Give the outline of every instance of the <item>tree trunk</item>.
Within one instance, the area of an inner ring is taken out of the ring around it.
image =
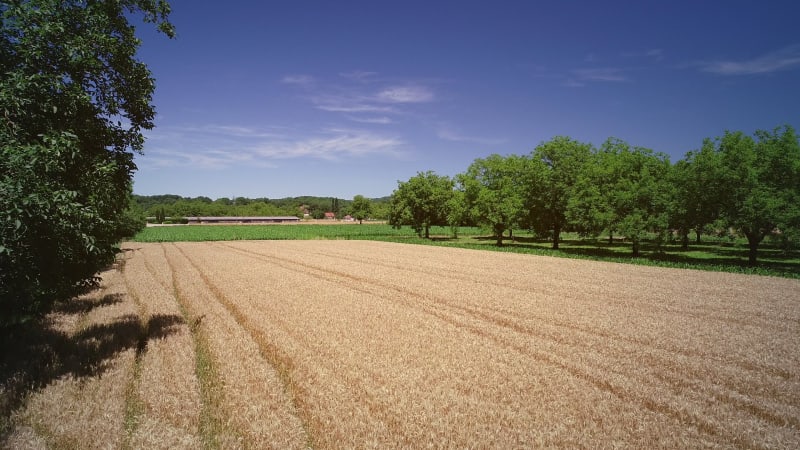
[[[553,238],[552,249],[556,250],[559,249],[559,245],[560,235],[561,230],[560,227],[556,226],[553,231]]]
[[[640,256],[640,252],[639,243],[638,239],[634,239],[632,242],[632,256],[634,257],[638,257]]]
[[[503,245],[502,239],[503,240],[502,232],[496,234],[496,244],[499,248],[500,247]]]
[[[612,245],[613,243],[613,232],[611,231],[609,231],[608,242],[609,245]]]
[[[430,226],[426,225],[425,228],[425,239],[429,239],[429,230]]]
[[[696,244],[701,244],[701,232],[699,227],[695,229],[696,235]]]
[[[687,229],[686,231],[682,231],[682,242],[681,249],[684,250],[688,250],[689,242],[689,233]]]
[[[748,252],[748,265],[752,267],[757,265],[757,252],[759,244],[763,238],[763,234],[756,232],[745,232],[748,242],[749,251]]]

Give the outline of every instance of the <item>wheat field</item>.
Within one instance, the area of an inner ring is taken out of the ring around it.
[[[105,272],[102,290],[79,300],[95,306],[54,320],[65,334],[86,339],[87,331],[125,322],[137,345],[120,345],[103,360],[103,369],[90,376],[64,375],[32,394],[14,416],[15,427],[4,445],[16,448],[421,448],[609,448],[800,448],[800,282],[795,280],[365,241],[237,241],[210,243],[127,244],[120,269]]]

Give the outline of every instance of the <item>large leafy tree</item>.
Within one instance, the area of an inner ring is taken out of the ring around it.
[[[372,204],[370,200],[362,195],[355,195],[350,206],[351,215],[362,224],[364,219],[368,218],[372,212]]]
[[[648,232],[665,233],[669,225],[670,203],[673,197],[669,177],[670,164],[666,155],[655,153],[649,149],[629,146],[626,142],[613,138],[606,141],[576,184],[576,194],[570,199],[568,215],[586,231],[597,233],[604,229],[619,232],[632,243],[632,256],[639,256],[641,241]]]
[[[795,130],[787,125],[771,131],[758,130],[754,138],[739,132],[727,132],[715,141],[719,159],[718,182],[723,220],[729,226],[738,230],[747,238],[749,247],[748,258],[750,266],[757,263],[758,247],[765,237],[773,233],[790,233],[800,228],[800,144]]]
[[[552,234],[552,249],[558,249],[561,231],[567,227],[567,207],[571,198],[575,195],[577,180],[582,173],[592,154],[592,145],[579,142],[565,136],[557,136],[549,141],[542,143],[534,149],[532,156],[534,164],[531,165],[532,170],[537,171],[536,182],[530,184],[528,191],[527,209],[530,214],[529,225],[539,234]]]
[[[483,159],[477,159],[472,163],[464,174],[460,174],[457,178],[465,199],[471,217],[479,224],[491,230],[498,246],[502,245],[503,232],[510,230],[519,224],[523,215],[524,199],[524,187],[522,183],[526,161],[521,156],[511,155],[505,157],[495,154]]]
[[[151,104],[154,82],[147,67],[135,58],[139,42],[127,17],[138,13],[171,37],[174,31],[168,21],[169,7],[163,0],[13,0],[0,2],[0,324],[16,323],[46,311],[53,301],[71,296],[96,282],[95,273],[113,260],[117,241],[130,230],[124,219],[130,195],[134,153],[142,150],[143,130],[153,128],[154,109]]]
[[[389,223],[398,228],[404,225],[409,225],[421,236],[429,238],[430,227],[436,225],[440,226],[448,224],[448,204],[453,195],[454,182],[450,177],[438,175],[431,171],[419,173],[405,182],[398,182],[398,188],[393,192],[391,201]]]

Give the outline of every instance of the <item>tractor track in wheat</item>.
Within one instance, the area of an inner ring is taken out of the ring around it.
[[[118,378],[126,380],[114,430],[90,445],[71,434],[59,439],[58,428],[34,410],[49,402],[32,399],[24,416],[29,421],[16,442],[42,429],[44,442],[85,447],[163,445],[176,447],[265,448],[408,448],[412,447],[561,448],[635,447],[660,448],[798,448],[800,440],[800,282],[792,280],[365,241],[238,241],[205,243],[136,244],[126,252],[126,262],[111,289],[121,293],[113,311],[138,324],[140,344],[120,354]],[[62,319],[80,329],[90,316]],[[64,383],[72,390],[55,398],[75,398],[75,384]]]

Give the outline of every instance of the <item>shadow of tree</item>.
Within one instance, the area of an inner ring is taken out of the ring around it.
[[[719,266],[750,268],[747,258],[747,249],[739,246],[714,244],[692,245],[688,251],[682,250],[676,245],[668,245],[660,247],[650,242],[644,242],[641,247],[641,258],[657,261],[661,261],[696,267]],[[610,245],[604,242],[561,240],[559,250],[551,249],[549,240],[521,237],[512,241],[504,240],[504,247],[544,255],[568,255],[590,259],[619,261],[633,258],[629,242],[616,242]],[[800,271],[800,265],[796,261],[796,256],[784,254],[780,249],[766,247],[759,249],[759,267],[787,273],[796,273]],[[694,251],[705,252],[706,256],[695,256],[690,253]],[[491,239],[486,237],[472,238],[480,241]]]
[[[138,315],[129,314],[118,317],[109,323],[95,324],[82,329],[71,335],[58,330],[52,320],[45,320],[16,327],[0,335],[0,410],[0,442],[10,430],[10,414],[21,406],[25,398],[56,380],[66,376],[85,379],[101,375],[111,367],[116,356],[125,351],[134,349],[138,356],[146,350],[148,342],[168,336],[176,332],[184,320],[182,316],[171,314],[152,315],[146,323],[142,323]],[[78,299],[58,305],[56,312],[69,315],[86,313],[95,308],[111,305],[124,301],[124,294],[111,294],[94,301]]]
[[[70,315],[73,314],[81,314],[86,313],[96,308],[113,305],[122,302],[124,299],[124,295],[119,293],[112,294],[108,294],[97,300],[79,298],[67,301],[57,303],[54,307],[54,312]]]

